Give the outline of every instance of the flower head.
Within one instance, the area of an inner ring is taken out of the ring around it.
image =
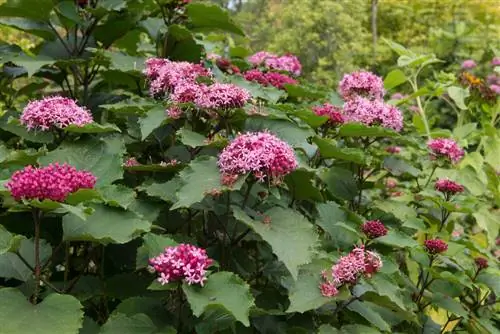
[[[63,202],[68,195],[80,189],[91,189],[95,186],[96,178],[92,173],[85,171],[79,171],[74,167],[67,164],[60,165],[56,163],[43,167],[37,168],[30,165],[21,170],[15,172],[8,183],[6,184],[6,188],[10,190],[12,195],[17,202],[23,199],[31,200],[37,199],[42,201],[46,199],[59,202]]]
[[[337,295],[338,294],[338,290],[334,282],[328,280],[326,281],[321,283],[320,286],[321,294],[325,297],[333,297]]]
[[[403,95],[402,93],[397,92],[393,94],[392,94],[390,98],[392,100],[400,100],[407,97],[407,95]]]
[[[53,127],[60,128],[64,128],[70,125],[75,125],[80,127],[93,122],[92,116],[88,110],[77,105],[75,101],[71,99],[58,96],[54,96],[30,102],[24,109],[20,119],[21,124],[25,125],[29,130],[34,129],[38,129],[44,131],[48,130]]]
[[[369,126],[372,125],[378,125],[398,131],[400,131],[403,127],[403,117],[400,111],[394,106],[386,104],[379,100],[371,100],[361,97],[356,97],[349,100],[344,104],[344,115],[347,122],[358,122]]]
[[[296,76],[300,75],[302,68],[301,64],[298,58],[294,55],[288,54],[290,55],[286,55],[278,57],[274,56],[275,57],[267,57],[264,62],[267,67],[274,70],[282,71],[287,72],[291,74]]]
[[[199,284],[203,286],[207,278],[206,275],[207,274],[206,269],[214,262],[207,255],[205,250],[189,244],[179,244],[181,245],[165,248],[163,253],[149,260],[149,263],[152,267],[159,275],[158,280],[162,285],[181,280],[184,280],[188,285]]]
[[[279,182],[284,176],[297,168],[298,164],[293,150],[288,144],[269,132],[258,132],[254,133],[239,134],[221,153],[218,160],[218,165],[223,176],[241,175],[251,173],[261,182],[266,178],[270,181]]]
[[[445,252],[448,248],[448,246],[446,242],[440,239],[428,239],[430,240],[425,240],[424,244],[426,251],[430,254],[436,254]]]
[[[500,85],[493,84],[489,86],[489,89],[493,92],[498,95],[500,95]]]
[[[270,53],[266,51],[260,51],[256,53],[249,57],[248,56],[248,61],[255,66],[259,66],[259,65],[263,64],[266,59],[269,58],[278,57],[274,54]]]
[[[430,140],[427,145],[431,151],[432,157],[435,158],[441,157],[446,158],[455,163],[459,162],[462,158],[465,152],[458,145],[454,140],[446,138],[438,138]]]
[[[472,69],[476,67],[477,65],[475,61],[471,59],[469,59],[462,62],[461,67],[463,69]]]
[[[248,81],[256,82],[264,86],[273,86],[279,89],[284,89],[284,84],[291,84],[289,85],[297,84],[296,80],[284,74],[273,72],[263,72],[257,69],[252,69],[244,73],[244,78]]]
[[[397,146],[390,146],[386,148],[386,152],[393,154],[399,154],[401,151],[401,147]]]
[[[481,257],[477,257],[474,259],[476,266],[477,266],[479,270],[485,269],[489,266],[488,264],[488,260],[485,258]]]
[[[315,114],[319,116],[328,116],[329,120],[329,123],[334,125],[341,124],[344,122],[344,117],[341,108],[335,106],[328,103],[318,106],[314,106],[312,109]]]
[[[130,157],[124,162],[123,166],[126,167],[140,166],[141,165],[137,160],[135,157]]]
[[[357,71],[349,74],[345,74],[343,78],[339,84],[339,90],[344,99],[348,100],[353,98],[359,96],[365,97],[371,99],[380,99],[384,96],[384,91],[382,78],[370,72],[361,71]]]
[[[500,66],[500,57],[494,57],[491,62],[492,65],[495,66]]]
[[[464,191],[464,187],[461,185],[455,182],[448,179],[440,179],[436,181],[435,185],[435,189],[440,192],[453,195],[454,194],[460,193]]]
[[[370,239],[372,239],[380,237],[386,235],[388,231],[387,229],[380,220],[372,220],[365,222],[362,226],[362,230],[365,235]]]
[[[207,109],[222,109],[241,108],[250,99],[250,95],[248,91],[233,84],[228,84],[216,83],[209,86],[201,86],[194,101],[197,107]]]

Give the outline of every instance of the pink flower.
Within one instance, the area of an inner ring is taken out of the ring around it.
[[[480,257],[476,257],[474,260],[476,265],[477,265],[478,269],[480,270],[488,268],[488,260],[485,258]]]
[[[389,178],[387,179],[385,184],[387,189],[392,189],[396,188],[398,184],[397,180],[392,178]]]
[[[248,81],[256,82],[264,86],[268,86],[270,84],[269,83],[266,77],[265,73],[257,69],[251,69],[243,74],[244,78]]]
[[[264,86],[268,86],[270,85],[275,87],[279,89],[283,89],[285,84],[289,84],[292,85],[297,84],[296,80],[286,75],[280,73],[272,72],[267,72],[265,73],[257,69],[252,69],[244,73],[244,78],[248,81],[256,82]]]
[[[312,109],[315,114],[319,116],[328,116],[330,124],[335,125],[342,124],[344,121],[344,117],[342,113],[342,109],[339,107],[334,106],[328,103],[318,106],[314,106]]]
[[[386,148],[386,152],[393,154],[399,154],[401,151],[401,147],[395,146],[390,146]]]
[[[446,158],[455,163],[460,161],[464,155],[464,151],[458,145],[454,140],[446,138],[438,138],[430,140],[427,145],[431,152],[431,157],[434,158],[440,158],[438,157]]]
[[[355,97],[347,101],[344,105],[344,116],[347,122],[358,122],[369,126],[372,125],[379,125],[399,132],[403,127],[403,117],[400,111],[396,107],[386,104],[379,100],[371,100],[361,97]]]
[[[6,188],[10,190],[12,195],[17,202],[23,199],[31,200],[36,199],[42,201],[46,199],[59,202],[63,202],[68,195],[80,189],[92,189],[95,185],[96,181],[96,177],[89,172],[85,171],[79,171],[74,167],[67,164],[60,165],[57,163],[43,167],[37,168],[30,165],[21,170],[15,172],[8,183],[6,184]]]
[[[267,179],[272,182],[280,182],[284,176],[296,169],[298,165],[293,149],[288,144],[272,134],[268,132],[257,132],[253,133],[240,134],[223,150],[219,156],[218,163],[222,175],[226,177],[251,173],[261,182]]]
[[[453,195],[454,194],[460,193],[464,191],[464,187],[461,185],[455,182],[448,179],[438,179],[435,184],[435,188],[436,190],[444,193]]]
[[[288,54],[290,55],[286,55],[278,57],[267,57],[265,60],[265,65],[269,68],[275,70],[287,72],[293,74],[291,75],[299,76],[301,72],[302,68],[301,64],[298,58],[294,55]]]
[[[500,85],[493,84],[489,86],[490,90],[494,92],[495,94],[500,95]]]
[[[500,57],[494,57],[491,62],[492,65],[495,66],[500,66]]]
[[[248,60],[252,65],[257,66],[261,65],[267,58],[271,58],[276,57],[276,55],[268,52],[266,51],[260,51],[256,53],[248,58]]]
[[[489,74],[486,80],[489,85],[500,85],[500,76],[499,76],[495,74]]]
[[[346,100],[352,99],[358,96],[365,97],[369,99],[380,99],[384,96],[384,91],[382,78],[370,72],[361,71],[357,71],[349,74],[345,74],[343,78],[339,84],[339,91],[342,96]]]
[[[180,119],[183,114],[183,110],[178,106],[174,106],[176,105],[172,106],[166,109],[167,118],[168,117],[172,119]]]
[[[382,262],[379,256],[375,253],[370,251],[366,251],[363,246],[354,248],[347,256],[341,257],[337,263],[332,268],[332,274],[334,281],[337,285],[348,284],[355,284],[360,276],[364,274],[370,276],[382,267]]]
[[[427,252],[432,255],[445,252],[448,248],[448,247],[447,243],[440,239],[432,239],[428,240],[425,240],[424,245]]]
[[[250,94],[247,90],[232,84],[215,83],[209,86],[201,86],[194,101],[198,108],[209,109],[222,109],[241,108],[250,98]]]
[[[372,239],[380,237],[386,235],[388,231],[387,229],[380,220],[372,220],[365,222],[362,226],[362,230],[365,235],[370,239]]]
[[[392,94],[390,98],[392,100],[399,100],[403,99],[407,97],[407,95],[403,95],[402,93],[397,92],[393,94]]]
[[[327,282],[321,283],[320,286],[321,294],[325,297],[333,297],[337,295],[338,294],[338,290],[334,282],[329,281]]]
[[[75,125],[80,127],[93,122],[92,116],[88,110],[77,105],[75,101],[71,99],[58,96],[54,96],[30,102],[24,109],[20,119],[21,124],[26,125],[28,130],[37,129],[44,131],[48,130],[53,127],[60,128],[64,128],[70,125]]]
[[[471,59],[470,59],[462,62],[461,67],[463,69],[472,69],[476,67],[477,65],[475,61]]]
[[[123,165],[126,167],[140,166],[141,165],[137,160],[135,157],[131,157],[126,160]]]
[[[170,98],[173,102],[178,103],[185,103],[194,102],[198,94],[201,89],[200,85],[194,83],[181,81],[174,87]]]
[[[150,264],[159,275],[158,280],[162,285],[181,280],[184,280],[188,285],[199,284],[202,286],[207,279],[206,274],[207,274],[206,269],[214,262],[207,255],[205,250],[189,244],[181,244],[177,246],[165,248],[164,252],[157,256],[149,260]]]

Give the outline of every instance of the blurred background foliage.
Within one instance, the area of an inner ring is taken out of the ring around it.
[[[387,73],[389,66],[393,66],[396,56],[382,40],[383,38],[395,41],[419,53],[433,53],[443,61],[436,69],[451,71],[457,70],[462,60],[472,58],[478,62],[490,60],[500,45],[500,4],[498,0],[306,0],[210,0],[231,11],[238,22],[243,26],[248,38],[248,43],[253,51],[268,50],[281,53],[285,51],[297,54],[303,63],[306,77],[319,83],[331,86],[345,73],[357,68],[370,69],[378,73]]]

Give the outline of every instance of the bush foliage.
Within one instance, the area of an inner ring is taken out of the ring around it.
[[[478,65],[466,62],[458,72],[432,72],[442,61],[432,54],[420,54],[388,40],[383,42],[399,57],[383,78],[362,70],[344,75],[337,92],[302,80],[300,60],[290,54],[253,53],[235,41],[245,34],[228,13],[215,5],[179,0],[82,0],[76,1],[8,0],[0,6],[0,23],[38,37],[33,48],[0,42],[2,70],[0,74],[0,307],[1,333],[442,333],[447,332],[496,333],[499,323],[498,239],[500,215],[500,145],[498,89],[498,57]]]

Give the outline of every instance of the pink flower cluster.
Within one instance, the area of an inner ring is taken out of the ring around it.
[[[478,268],[478,270],[480,270],[488,268],[488,260],[486,258],[480,257],[476,257],[474,260],[476,265]]]
[[[279,183],[283,177],[297,168],[298,164],[293,150],[288,144],[269,132],[244,133],[239,135],[220,153],[218,160],[218,165],[221,172],[223,180],[234,180],[233,176],[251,173],[262,183],[265,179],[274,183]]]
[[[463,69],[472,69],[476,67],[477,65],[475,61],[471,59],[469,59],[462,62],[461,67]]]
[[[440,239],[428,239],[430,240],[425,240],[424,245],[427,252],[432,255],[445,252],[448,248],[448,246],[446,242]]]
[[[386,148],[386,152],[393,154],[399,154],[401,151],[401,147],[395,146],[390,146]]]
[[[460,161],[464,155],[464,151],[458,145],[454,140],[446,138],[438,138],[430,140],[427,145],[431,152],[431,158],[435,159],[440,157],[449,159],[451,162],[456,163]]]
[[[372,220],[364,223],[361,228],[363,233],[370,239],[378,238],[387,234],[388,230],[380,220]]]
[[[500,66],[500,57],[494,57],[491,62],[492,66]]]
[[[43,131],[49,130],[51,127],[64,128],[70,125],[75,125],[80,127],[93,122],[92,114],[87,110],[77,105],[75,101],[71,99],[58,96],[54,96],[30,102],[23,110],[20,120],[21,124],[25,125],[29,130],[34,129],[39,129]]]
[[[184,280],[188,285],[199,284],[202,286],[207,279],[206,274],[207,274],[206,270],[214,261],[208,257],[205,250],[189,244],[181,244],[177,246],[165,248],[164,252],[157,256],[149,260],[149,263],[159,275],[158,280],[162,285],[175,281]]]
[[[344,121],[344,117],[341,108],[332,105],[328,103],[318,106],[314,106],[312,109],[315,114],[319,116],[328,116],[329,120],[328,122],[333,125],[342,124]]]
[[[358,122],[367,125],[380,125],[400,132],[403,127],[403,117],[400,111],[394,106],[386,104],[380,100],[370,100],[363,97],[360,96],[347,100],[344,106],[344,116],[347,122]]]
[[[342,79],[339,84],[339,91],[342,97],[346,100],[348,100],[358,96],[362,96],[371,99],[380,99],[384,96],[384,91],[383,80],[378,76],[370,72],[362,71],[357,71],[352,73],[344,75]]]
[[[247,90],[231,84],[215,83],[209,86],[200,86],[198,93],[195,98],[194,102],[199,108],[210,109],[222,109],[241,108],[250,99],[250,95]]]
[[[139,166],[141,165],[137,160],[135,157],[130,157],[124,162],[123,166],[126,167],[130,167]]]
[[[298,83],[296,80],[284,74],[279,73],[275,72],[263,72],[257,69],[252,69],[244,73],[244,78],[248,81],[256,82],[264,86],[273,86],[279,89],[284,89],[284,85],[287,84],[293,85]]]
[[[330,274],[325,271],[322,274],[323,282],[320,286],[320,289],[324,297],[331,297],[337,295],[339,287],[345,284],[355,285],[360,276],[364,275],[370,277],[375,273],[379,271],[383,264],[379,255],[374,252],[365,250],[364,246],[354,248],[348,255],[347,255],[340,258],[338,262],[332,266]]]
[[[259,66],[263,65],[267,68],[273,70],[287,72],[295,76],[299,76],[301,74],[302,66],[299,60],[295,55],[289,54],[281,56],[276,55],[265,51],[260,51],[249,57],[248,61],[255,66]]]
[[[31,200],[32,199],[45,200],[45,199],[62,202],[66,199],[68,195],[80,189],[91,189],[95,186],[96,178],[92,173],[85,171],[79,171],[74,167],[67,164],[60,165],[56,163],[45,167],[37,168],[30,165],[21,170],[15,172],[8,183],[6,184],[6,188],[10,190],[12,195],[17,202],[23,199]]]
[[[435,185],[435,189],[443,193],[452,195],[463,192],[465,188],[461,185],[455,182],[448,179],[440,179],[436,181]]]

